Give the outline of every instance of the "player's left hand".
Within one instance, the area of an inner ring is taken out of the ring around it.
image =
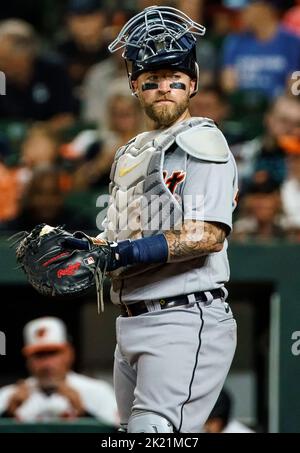
[[[26,234],[18,246],[16,252],[17,259],[32,286],[44,295],[58,296],[65,295],[80,295],[95,285],[95,278],[99,273],[103,274],[107,271],[114,270],[121,266],[118,260],[116,244],[111,244],[105,241],[91,238],[83,233],[79,232],[73,234],[58,227],[52,227],[46,224],[42,224],[35,227],[31,232]]]
[[[92,237],[87,235],[81,231],[77,231],[72,235],[66,238],[64,242],[64,246],[68,249],[81,250],[91,251],[97,249],[99,257],[99,262],[98,264],[101,270],[110,271],[117,269],[121,266],[118,255],[117,250],[118,244],[113,242],[109,242],[103,239]]]

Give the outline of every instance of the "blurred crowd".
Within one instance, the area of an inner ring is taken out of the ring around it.
[[[136,98],[131,95],[121,50],[110,56],[107,46],[130,17],[152,3],[177,7],[207,27],[207,35],[198,42],[197,56],[200,68],[200,90],[191,103],[191,115],[213,118],[225,135],[238,164],[240,193],[235,218],[234,240],[300,240],[300,1],[260,0],[225,0],[153,1],[137,0],[133,1],[75,0],[34,2],[40,6],[32,8],[32,2],[11,1],[0,12],[0,69],[6,78],[5,95],[0,94],[0,231],[4,233],[28,229],[41,222],[64,225],[71,229],[96,230],[97,211],[95,197],[108,191],[110,167],[117,148],[146,128],[145,119]]]

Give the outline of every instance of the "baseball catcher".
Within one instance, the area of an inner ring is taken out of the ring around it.
[[[225,138],[214,122],[210,118],[190,117],[189,101],[198,91],[199,68],[196,57],[196,38],[205,34],[205,28],[175,8],[154,6],[146,9],[129,20],[108,48],[112,52],[122,49],[128,73],[129,85],[152,124],[152,129],[139,135],[117,150],[110,174],[110,200],[100,239],[93,239],[82,233],[71,234],[59,228],[38,227],[23,239],[18,248],[18,259],[33,285],[48,294],[77,294],[95,284],[100,294],[104,274],[111,276],[111,301],[122,309],[116,321],[117,343],[114,359],[114,385],[121,426],[130,433],[191,433],[200,432],[212,409],[222,388],[233,358],[236,345],[236,321],[226,300],[228,294],[225,285],[229,278],[229,268],[227,256],[227,238],[232,228],[232,218],[238,187],[236,165]]]

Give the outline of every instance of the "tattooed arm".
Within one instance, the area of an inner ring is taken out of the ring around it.
[[[169,257],[168,262],[181,261],[194,258],[212,253],[221,251],[223,247],[223,243],[226,237],[226,226],[220,223],[214,222],[205,222],[193,220],[188,220],[184,222],[183,227],[179,230],[171,230],[164,233],[169,246]]]

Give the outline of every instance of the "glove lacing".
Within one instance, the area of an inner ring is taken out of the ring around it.
[[[105,266],[102,272],[101,269],[98,265],[96,265],[95,274],[96,291],[97,295],[97,307],[98,315],[99,315],[104,312],[104,306],[103,291],[104,281],[106,274],[107,267],[107,263],[105,263]]]

